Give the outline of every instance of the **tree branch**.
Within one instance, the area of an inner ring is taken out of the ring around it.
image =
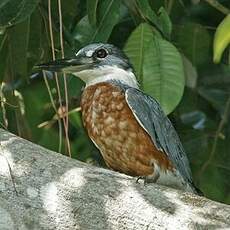
[[[135,183],[136,179],[119,173],[104,169],[91,166],[48,150],[13,135],[4,130],[0,129],[0,143],[4,150],[0,149],[0,229],[14,230],[17,229],[56,229],[60,230],[69,229],[85,229],[89,230],[114,229],[134,229],[139,230],[148,229],[213,229],[228,228],[230,225],[230,206],[222,204],[191,194],[154,184],[145,185]],[[18,195],[15,193],[5,158],[6,158],[10,165]]]

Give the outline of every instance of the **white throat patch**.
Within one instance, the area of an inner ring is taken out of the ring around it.
[[[138,83],[134,74],[131,70],[124,70],[115,65],[113,66],[105,66],[99,67],[95,69],[89,70],[84,70],[73,74],[77,76],[81,79],[86,83],[86,87],[92,85],[110,80],[117,80],[131,87],[135,88],[139,88]]]

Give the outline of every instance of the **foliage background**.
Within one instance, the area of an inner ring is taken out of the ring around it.
[[[71,0],[65,1],[57,0],[1,0],[0,5],[0,79],[1,87],[0,94],[1,100],[0,121],[2,127],[27,139],[51,149],[67,155],[71,153],[71,157],[94,164],[104,166],[103,161],[98,151],[91,142],[82,126],[79,109],[79,103],[83,82],[72,76],[58,78],[47,72],[44,79],[42,73],[38,73],[32,69],[35,65],[52,59],[52,51],[56,58],[72,55],[74,51],[89,43],[98,41],[112,43],[121,48],[126,52],[133,64],[142,87],[145,91],[158,99],[178,131],[191,163],[195,183],[204,193],[209,198],[230,204],[230,124],[229,120],[230,100],[230,56],[229,47],[225,50],[220,64],[214,64],[212,60],[213,52],[213,38],[217,27],[229,11],[230,5],[229,0],[214,1],[204,0],[101,0]],[[70,110],[68,118],[63,116],[65,110]],[[60,92],[54,79],[58,80]],[[63,44],[59,35],[63,33]],[[53,99],[53,105],[50,99],[50,94]],[[45,78],[50,88],[48,90]],[[54,46],[52,47],[52,36]],[[67,94],[65,83],[68,89]]]

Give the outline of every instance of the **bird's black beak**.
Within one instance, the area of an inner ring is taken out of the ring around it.
[[[60,59],[46,63],[37,65],[34,67],[39,70],[45,70],[53,72],[57,72],[72,73],[76,73],[87,69],[91,67],[92,63],[86,61],[79,58],[73,57],[75,58],[65,59]]]

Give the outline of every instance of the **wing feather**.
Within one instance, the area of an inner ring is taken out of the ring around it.
[[[178,135],[172,124],[161,108],[161,107],[157,101],[148,95],[145,94],[139,90],[134,88],[128,88],[125,92],[127,102],[135,117],[139,123],[150,136],[152,140],[155,145],[159,150],[163,150],[162,154],[166,154],[180,173],[183,178],[190,184],[193,184],[192,179],[191,172],[188,160],[185,152]]]

